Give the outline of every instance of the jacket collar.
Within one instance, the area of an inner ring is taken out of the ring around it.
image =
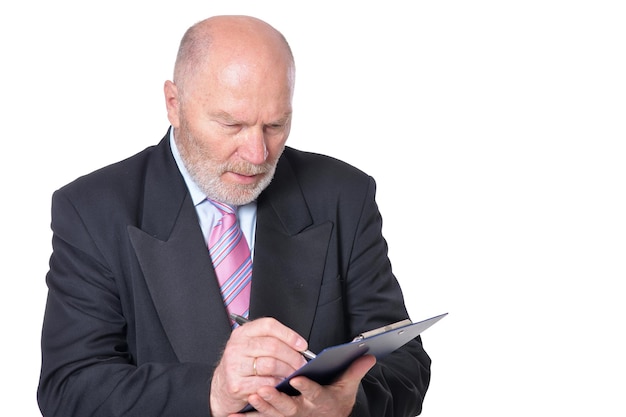
[[[174,350],[181,362],[217,362],[230,332],[230,326],[223,305],[209,254],[200,230],[195,209],[181,175],[174,161],[167,136],[154,148],[145,170],[145,181],[144,202],[140,227],[129,226],[128,232],[160,320]]]
[[[272,316],[308,339],[311,331],[327,254],[330,236],[333,226],[330,222],[315,224],[295,173],[289,156],[294,151],[287,147],[279,162],[274,179],[270,185],[261,195],[258,200],[257,227],[251,301],[251,317]]]

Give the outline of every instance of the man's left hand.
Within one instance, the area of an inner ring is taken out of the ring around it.
[[[341,417],[348,417],[354,406],[357,392],[361,380],[376,362],[375,356],[367,355],[356,360],[342,375],[337,381],[330,385],[322,386],[304,377],[297,377],[291,380],[290,384],[302,394],[298,396],[291,396],[277,391],[274,387],[266,386],[260,387],[256,393],[249,396],[248,401],[258,412],[247,415],[250,417],[254,416],[273,417],[320,417],[324,416]]]

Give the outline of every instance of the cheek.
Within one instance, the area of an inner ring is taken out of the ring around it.
[[[207,159],[213,161],[222,162],[228,159],[235,149],[233,141],[223,137],[208,125],[205,126],[197,125],[192,127],[188,125],[189,129],[190,137],[194,143],[193,147],[198,154],[198,159]]]
[[[236,148],[228,145],[229,142],[209,140],[199,140],[198,148],[201,159],[214,163],[221,164],[227,162],[235,152]]]

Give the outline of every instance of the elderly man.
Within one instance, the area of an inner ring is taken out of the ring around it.
[[[234,416],[249,403],[260,416],[414,416],[420,412],[430,375],[430,361],[418,337],[380,361],[366,354],[329,385],[320,385],[302,376],[290,382],[301,395],[289,396],[273,387],[305,363],[301,353],[345,342],[361,332],[407,318],[402,293],[391,270],[372,178],[347,164],[328,157],[306,153],[285,146],[290,131],[295,74],[294,58],[284,37],[267,23],[245,16],[217,16],[198,23],[187,31],[181,42],[173,77],[163,88],[171,128],[161,142],[128,159],[80,178],[54,193],[52,208],[53,248],[47,280],[49,292],[42,337],[43,362],[38,397],[44,416],[141,416]],[[228,319],[231,312],[251,319],[240,327]]]

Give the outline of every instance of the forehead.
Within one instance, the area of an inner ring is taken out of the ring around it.
[[[240,61],[232,61],[222,66],[216,65],[208,65],[198,72],[192,83],[188,86],[194,102],[212,111],[221,111],[236,116],[242,113],[253,112],[266,114],[268,117],[279,118],[291,112],[291,102],[293,94],[293,77],[289,72],[289,68],[279,66],[271,67],[252,62]]]

